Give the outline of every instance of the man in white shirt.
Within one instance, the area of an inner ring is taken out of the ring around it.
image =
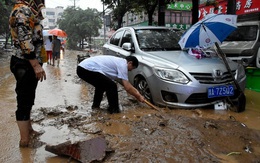
[[[88,58],[79,63],[77,70],[77,75],[82,79],[95,87],[95,91],[93,103],[92,108],[99,108],[101,102],[103,97],[103,93],[106,92],[107,97],[109,105],[108,110],[110,114],[116,113],[120,112],[119,108],[118,97],[117,84],[113,81],[115,80],[119,81],[124,87],[127,92],[135,97],[139,102],[144,102],[144,98],[138,91],[138,90],[133,87],[128,80],[128,72],[138,67],[139,62],[136,57],[132,56],[127,56],[125,59],[113,56],[102,55],[96,56]]]

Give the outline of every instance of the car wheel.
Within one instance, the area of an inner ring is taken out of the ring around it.
[[[138,78],[135,83],[135,86],[136,88],[145,98],[146,99],[151,102],[153,103],[152,97],[151,94],[150,89],[147,82],[144,78]]]
[[[256,67],[259,68],[260,68],[260,48],[257,53],[256,60]]]

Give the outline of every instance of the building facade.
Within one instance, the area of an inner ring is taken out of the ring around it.
[[[173,27],[173,28],[186,30],[191,26],[192,22],[192,0],[184,0],[182,1],[177,1],[174,3],[167,5],[165,11],[165,26],[169,27]],[[259,20],[260,12],[260,0],[236,0],[236,13],[238,16],[238,21],[255,20]],[[207,0],[199,0],[199,20],[205,17],[205,15],[212,13],[219,14],[227,12],[227,4],[228,0],[215,0],[216,6],[210,5],[206,5]],[[148,17],[144,12],[138,15],[131,13],[126,13],[123,19],[123,26],[131,26],[148,25]],[[155,11],[153,18],[154,26],[158,21],[158,11]]]
[[[43,15],[45,19],[42,22],[42,26],[43,24],[44,29],[51,29],[58,28],[58,26],[57,22],[61,17],[63,13],[64,9],[63,7],[59,6],[55,8],[45,8],[43,11]]]
[[[176,28],[177,29],[181,29],[185,30],[189,28],[192,22],[192,13],[191,8],[192,10],[192,4],[191,0],[185,0],[187,1],[182,1],[173,3],[166,6],[165,13],[165,26],[170,27]],[[148,15],[143,12],[140,14],[136,14],[129,12],[127,13],[126,13],[123,19],[123,26],[139,26],[148,25]],[[154,12],[153,17],[153,25],[157,25],[158,23],[158,10]]]

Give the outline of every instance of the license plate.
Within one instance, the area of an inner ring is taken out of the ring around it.
[[[220,85],[222,86],[209,87],[208,90],[208,98],[220,97],[227,96],[233,96],[234,94],[234,86],[232,85]]]

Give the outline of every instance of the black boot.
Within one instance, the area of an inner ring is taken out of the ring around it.
[[[119,108],[114,108],[110,107],[109,106],[108,111],[110,114],[116,113],[120,113],[120,112]]]

